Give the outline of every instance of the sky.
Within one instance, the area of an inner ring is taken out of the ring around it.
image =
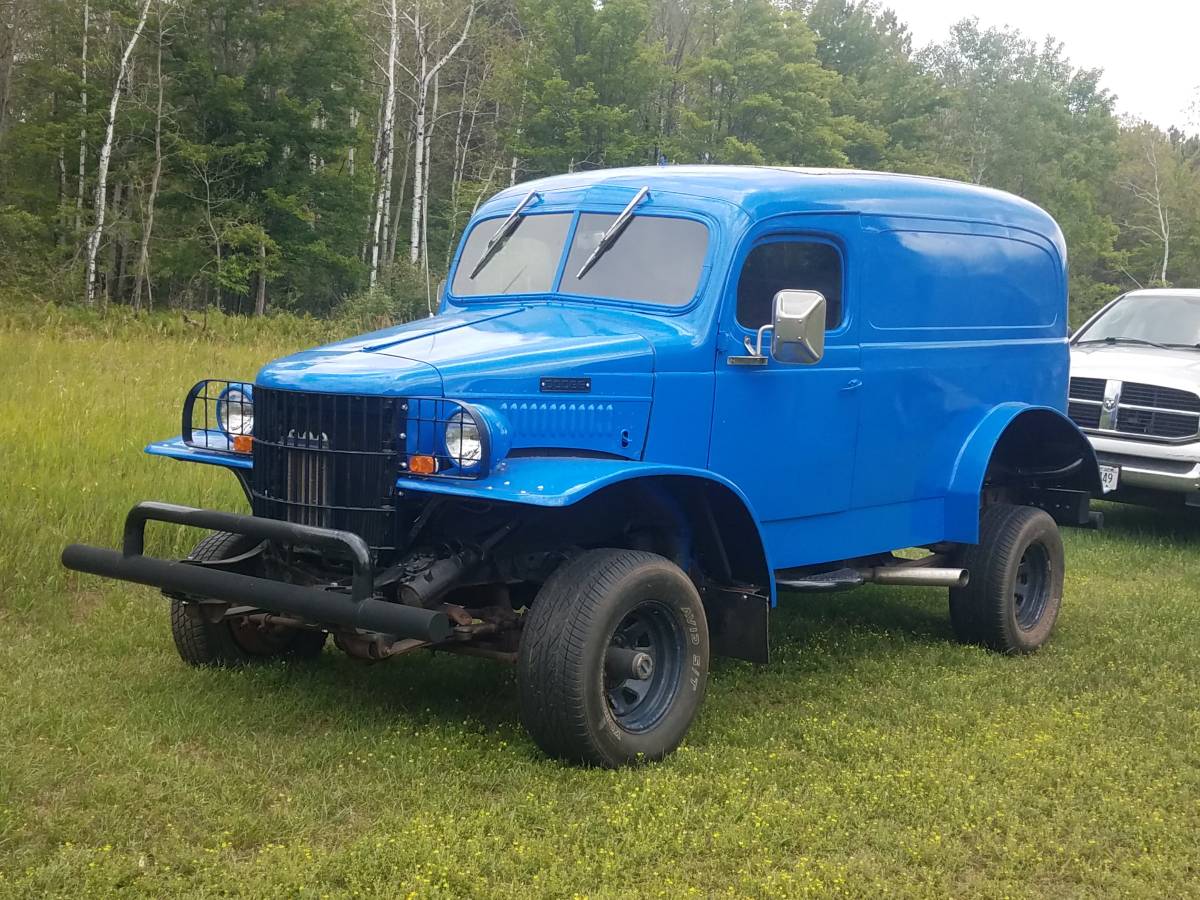
[[[966,17],[978,17],[982,26],[1011,26],[1038,40],[1050,34],[1064,45],[1065,53],[1077,67],[1104,69],[1103,86],[1118,96],[1117,111],[1167,128],[1174,125],[1190,132],[1200,132],[1200,88],[1200,0],[1139,0],[1135,3],[1094,0],[881,0],[881,6],[892,8],[911,30],[916,48],[946,38],[952,23]]]

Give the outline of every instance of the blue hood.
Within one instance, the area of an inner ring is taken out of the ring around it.
[[[514,448],[572,448],[608,452],[629,457],[641,455],[653,391],[654,353],[650,341],[636,329],[640,318],[623,313],[549,305],[457,311],[387,329],[272,361],[259,372],[256,380],[261,386],[304,391],[402,396],[442,396],[489,405],[507,418],[512,428]],[[548,378],[587,379],[587,392],[559,392]]]

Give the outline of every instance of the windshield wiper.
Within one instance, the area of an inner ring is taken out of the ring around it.
[[[635,208],[649,195],[649,186],[643,186],[630,202],[621,212],[611,226],[604,232],[595,248],[584,263],[577,274],[575,279],[580,280],[600,258],[616,241],[625,228],[633,218]]]
[[[1076,346],[1088,344],[1097,344],[1102,343],[1112,345],[1124,343],[1148,346],[1154,347],[1160,349],[1170,349],[1169,345],[1143,339],[1128,337],[1107,337],[1099,339],[1082,340],[1076,342]]]
[[[471,272],[469,278],[474,279],[516,229],[523,218],[525,209],[534,199],[539,197],[538,191],[530,191],[520,202],[503,222],[489,240],[482,255]]]

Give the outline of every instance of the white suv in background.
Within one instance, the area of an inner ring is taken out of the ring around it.
[[[1099,311],[1078,330],[1071,340],[1071,372],[1068,414],[1089,436],[1099,459],[1106,499],[1150,505],[1183,505],[1200,507],[1200,290],[1146,289],[1125,293]]]

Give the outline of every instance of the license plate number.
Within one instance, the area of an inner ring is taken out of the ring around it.
[[[1120,473],[1120,466],[1113,466],[1099,465],[1101,485],[1103,493],[1108,493],[1117,489],[1119,485]]]

